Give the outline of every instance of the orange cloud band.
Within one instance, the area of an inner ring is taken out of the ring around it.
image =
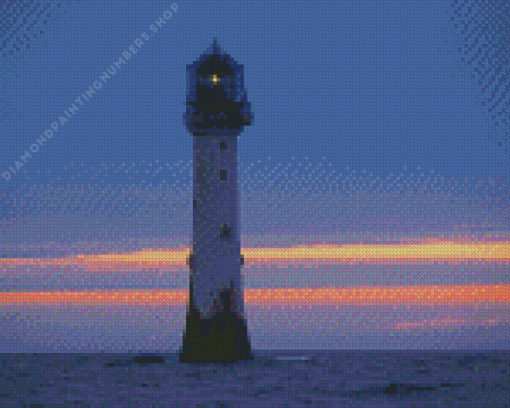
[[[350,264],[362,262],[368,264],[430,264],[443,262],[453,264],[472,262],[510,262],[510,242],[461,243],[453,241],[446,241],[438,243],[387,245],[304,245],[288,248],[243,248],[242,252],[245,258],[245,265],[277,263],[283,266],[290,264]],[[81,255],[58,258],[6,258],[0,259],[0,267],[31,266],[43,269],[50,267],[75,267],[93,271],[114,271],[125,270],[129,268],[142,269],[157,269],[186,266],[186,261],[191,249],[176,250],[160,249],[144,249],[135,252],[104,254],[105,255]]]
[[[402,303],[437,304],[467,304],[487,302],[510,302],[510,285],[452,285],[450,286],[418,286],[384,287],[328,288],[298,289],[245,289],[244,294],[246,303],[280,304],[293,303],[365,304]],[[151,305],[184,304],[188,302],[188,292],[180,290],[155,290],[125,291],[116,291],[74,292],[70,291],[50,292],[0,292],[0,303],[73,303]]]

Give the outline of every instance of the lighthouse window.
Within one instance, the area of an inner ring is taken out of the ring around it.
[[[227,180],[227,170],[220,170],[220,180]]]
[[[221,230],[220,238],[230,238],[231,234],[231,229],[227,225],[223,224],[222,223]]]
[[[227,148],[227,143],[225,142],[220,142],[220,149],[222,150],[226,150]]]

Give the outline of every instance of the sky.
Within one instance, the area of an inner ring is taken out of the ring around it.
[[[27,1],[24,10],[10,1],[0,2],[0,138],[0,350],[49,350],[63,352],[110,350],[176,350],[182,343],[189,273],[185,262],[192,245],[192,138],[182,121],[186,98],[186,65],[193,63],[217,38],[220,47],[244,67],[244,82],[255,120],[238,138],[238,172],[241,195],[241,226],[246,312],[253,349],[400,349],[509,348],[509,248],[508,57],[503,46],[510,30],[501,10],[469,7],[474,2],[440,1],[382,1],[256,2],[203,2]]]

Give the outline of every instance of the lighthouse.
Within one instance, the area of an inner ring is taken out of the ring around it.
[[[244,67],[221,49],[215,38],[213,44],[195,61],[187,67],[187,86],[186,111],[183,118],[186,128],[193,136],[193,241],[192,250],[187,262],[190,271],[189,282],[189,299],[186,315],[186,325],[179,359],[180,363],[224,363],[253,359],[244,310],[242,268],[245,261],[241,253],[240,226],[240,197],[237,174],[237,140],[244,127],[251,125],[253,117],[244,86]]]

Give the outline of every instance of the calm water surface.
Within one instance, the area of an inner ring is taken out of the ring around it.
[[[354,406],[369,407],[510,407],[510,351],[471,352],[355,351],[261,351],[255,353],[255,361],[224,365],[218,364],[202,365],[178,363],[178,354],[0,354],[0,406],[65,407],[287,407],[313,406],[324,407]]]

